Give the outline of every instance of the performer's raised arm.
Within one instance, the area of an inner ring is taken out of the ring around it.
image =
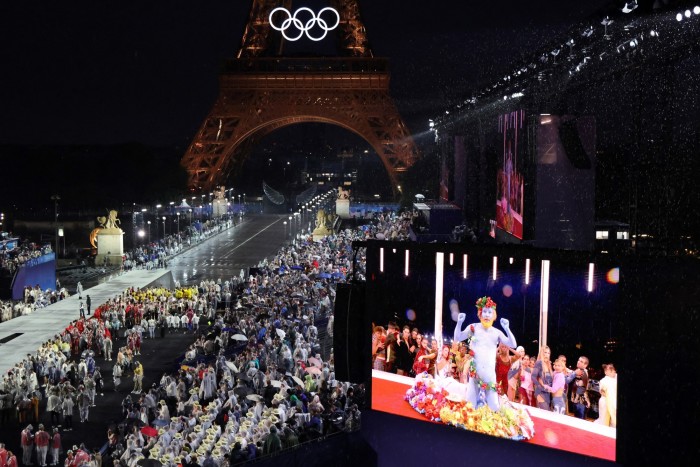
[[[459,306],[457,300],[451,300],[449,304],[452,316],[456,315],[458,316],[457,323],[455,327],[453,338],[453,342],[458,342],[463,341],[471,337],[473,333],[471,331],[469,327],[463,330],[462,329],[462,325],[466,317],[466,313],[459,313]]]
[[[512,348],[516,348],[517,346],[516,340],[514,336],[509,327],[509,322],[506,318],[501,318],[500,323],[506,334],[503,338],[507,336],[507,339],[501,338],[501,342],[508,346]]]

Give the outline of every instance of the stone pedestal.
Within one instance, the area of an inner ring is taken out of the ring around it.
[[[98,252],[96,256],[95,263],[96,266],[101,266],[105,265],[105,259],[108,266],[119,266],[122,264],[123,246],[123,237],[124,233],[119,229],[102,229],[97,235],[97,242]]]
[[[350,218],[350,200],[346,199],[336,199],[336,215],[342,219],[346,219]]]

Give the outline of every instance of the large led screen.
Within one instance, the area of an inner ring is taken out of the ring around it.
[[[540,251],[489,249],[452,251],[395,245],[368,250],[368,308],[372,318],[372,409],[481,433],[615,461],[616,445],[617,378],[614,364],[620,359],[616,315],[620,271],[617,265],[582,255]]]
[[[497,176],[496,226],[511,235],[519,239],[523,239],[523,215],[524,201],[523,196],[524,180],[521,174],[522,161],[524,153],[525,129],[525,111],[520,110],[498,116],[499,155],[501,159],[499,165]]]

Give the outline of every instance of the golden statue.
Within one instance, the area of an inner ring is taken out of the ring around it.
[[[319,209],[316,216],[316,227],[313,232],[314,239],[324,237],[333,233],[332,229],[335,220],[335,216],[329,213],[327,214],[323,209]]]
[[[109,210],[107,216],[99,216],[96,218],[99,226],[91,231],[89,238],[91,244],[93,248],[97,248],[98,236],[100,232],[113,234],[118,233],[123,233],[119,226],[121,222],[118,218],[118,212],[115,210]]]

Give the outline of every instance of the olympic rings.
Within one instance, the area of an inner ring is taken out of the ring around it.
[[[283,37],[289,41],[298,41],[305,33],[307,38],[313,41],[319,41],[325,38],[328,32],[334,29],[339,25],[340,19],[339,13],[334,8],[328,7],[321,9],[317,16],[315,12],[307,7],[302,7],[296,10],[293,15],[285,7],[277,7],[271,11],[269,18],[270,26],[274,29],[282,32]],[[273,23],[273,15],[280,10],[287,14],[287,18],[279,26]],[[335,25],[330,26],[321,16],[327,11],[332,12],[336,17]],[[323,31],[323,35],[317,37],[312,36],[309,31],[316,26],[320,27]],[[301,12],[308,12],[312,16],[305,23],[296,16]],[[289,37],[286,32],[292,25],[299,31],[298,36]]]

